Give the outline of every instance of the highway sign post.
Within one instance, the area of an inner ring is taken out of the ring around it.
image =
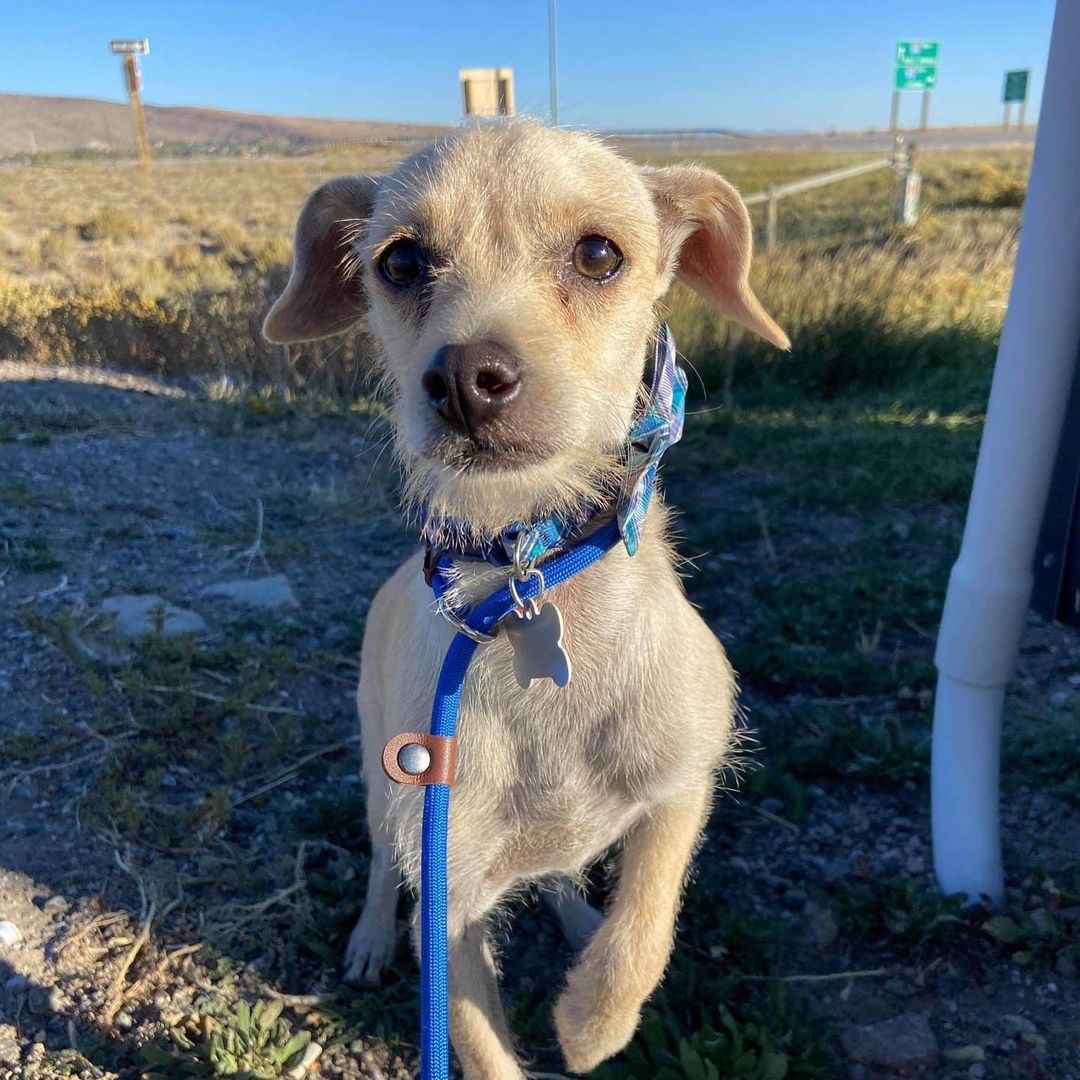
[[[1012,106],[1014,102],[1019,103],[1019,129],[1023,130],[1025,123],[1026,107],[1030,77],[1030,69],[1019,69],[1006,72],[1003,88],[1002,99],[1004,106],[1003,129],[1008,130],[1010,126]]]
[[[138,57],[150,53],[149,39],[143,39],[118,39],[110,41],[110,51],[121,56],[125,85],[132,108],[136,140],[140,161],[143,167],[147,167],[152,159],[144,112],[141,100],[142,80]]]
[[[911,91],[921,91],[923,95],[919,130],[927,130],[929,119],[930,97],[938,82],[939,45],[938,41],[906,40],[896,44],[891,119],[890,128],[895,133],[899,128],[900,93]]]

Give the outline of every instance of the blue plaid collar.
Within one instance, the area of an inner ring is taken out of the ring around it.
[[[688,377],[677,364],[674,337],[665,323],[657,332],[650,392],[645,407],[629,431],[625,447],[626,473],[613,504],[624,546],[632,557],[639,548],[642,527],[651,501],[661,460],[667,449],[682,438]],[[517,521],[496,535],[473,542],[445,544],[437,548],[428,542],[424,571],[430,585],[433,571],[445,555],[454,560],[483,561],[499,567],[513,566],[516,555],[522,564],[530,565],[552,553],[566,548],[574,538],[584,535],[612,513],[612,499],[599,497],[568,515],[552,515],[532,524]],[[429,536],[467,536],[469,530],[450,521],[431,522],[423,531]]]

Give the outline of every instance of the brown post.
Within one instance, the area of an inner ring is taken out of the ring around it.
[[[136,56],[130,53],[125,53],[122,60],[129,98],[132,108],[136,140],[141,166],[148,167],[151,161],[151,152],[143,107],[140,94],[138,62]]]

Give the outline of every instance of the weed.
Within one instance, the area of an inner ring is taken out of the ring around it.
[[[170,1051],[153,1042],[142,1046],[143,1057],[149,1068],[145,1074],[149,1080],[178,1080],[206,1076],[239,1076],[255,1080],[276,1080],[300,1061],[311,1039],[310,1031],[304,1030],[294,1033],[288,1021],[282,1018],[282,1001],[276,1000],[257,1002],[253,1008],[241,1000],[228,1011],[204,1014],[206,1021],[201,1038],[193,1039],[176,1027],[170,1032],[175,1049]]]
[[[864,941],[890,945],[921,958],[931,950],[967,944],[973,940],[977,926],[977,915],[965,911],[967,900],[963,895],[943,896],[935,889],[927,889],[908,879],[893,879],[857,881],[838,885],[837,904],[840,915],[852,936]]]
[[[40,573],[59,568],[62,564],[51,552],[47,538],[39,534],[25,534],[0,531],[0,564],[5,563],[25,572]]]

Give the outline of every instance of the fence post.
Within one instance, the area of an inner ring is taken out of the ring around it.
[[[893,164],[897,179],[897,196],[894,215],[894,223],[911,226],[917,224],[921,186],[921,178],[915,167],[915,145],[898,138],[894,150]]]
[[[766,221],[765,240],[767,249],[773,249],[777,243],[778,221],[778,201],[773,184],[765,187],[766,203]]]

